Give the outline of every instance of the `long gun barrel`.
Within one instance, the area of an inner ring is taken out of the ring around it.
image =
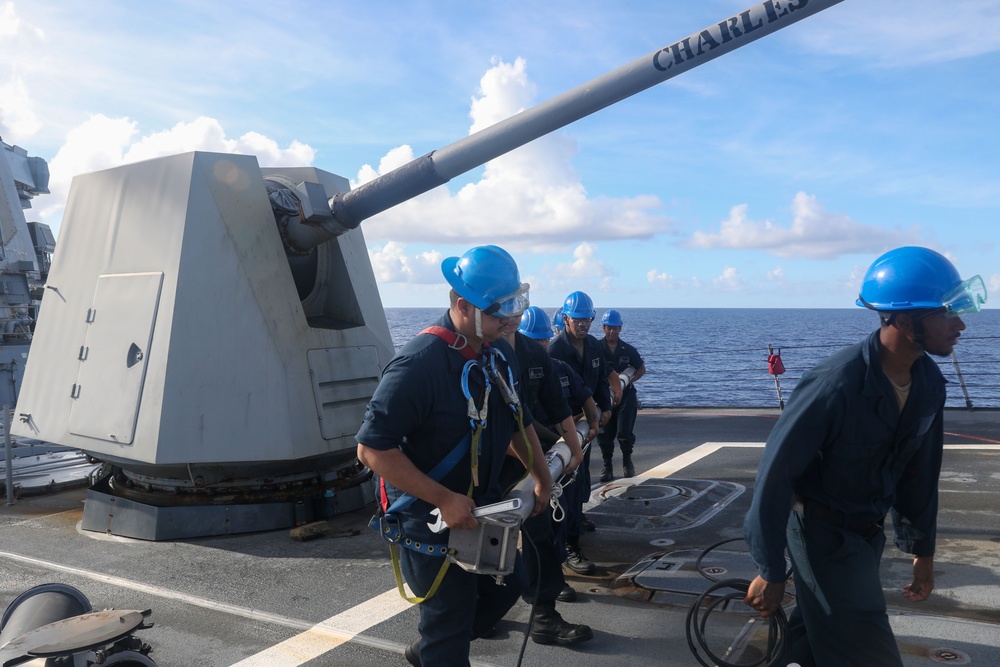
[[[333,236],[355,228],[364,220],[429,190],[520,146],[613,104],[836,4],[843,0],[768,0],[727,18],[505,120],[410,162],[353,190],[337,194],[329,201],[335,224],[323,224]]]

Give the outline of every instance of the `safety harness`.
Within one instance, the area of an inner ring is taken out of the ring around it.
[[[513,391],[514,381],[510,367],[502,352],[484,342],[482,360],[463,335],[442,326],[431,326],[419,333],[440,337],[452,349],[460,353],[466,360],[461,377],[461,386],[468,405],[467,415],[470,421],[470,432],[426,475],[435,481],[441,481],[471,449],[471,482],[466,496],[472,497],[473,489],[479,485],[479,460],[482,434],[486,426],[491,387],[495,385],[515,417],[524,442],[528,443],[523,421],[523,412],[518,395]],[[458,553],[445,544],[429,544],[415,541],[405,535],[402,529],[399,515],[418,498],[404,492],[390,506],[384,479],[380,478],[379,491],[379,512],[371,519],[370,527],[377,530],[389,544],[395,577],[400,595],[410,603],[419,604],[433,597],[452,561],[445,557]],[[423,597],[409,597],[404,590],[397,549],[400,545],[417,553],[445,558],[429,590]],[[469,386],[469,375],[476,367],[483,374],[484,388],[480,406],[476,405]],[[507,382],[503,379],[497,364],[497,357],[507,364]],[[533,453],[529,444],[526,475],[533,465]]]

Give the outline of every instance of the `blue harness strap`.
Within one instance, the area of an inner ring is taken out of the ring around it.
[[[454,449],[430,471],[426,475],[435,481],[440,481],[448,472],[454,468],[468,450],[471,443],[471,434],[467,433]],[[411,505],[417,498],[409,493],[402,493],[385,511],[385,515],[390,516],[403,510]]]
[[[447,555],[448,549],[447,544],[429,544],[415,541],[405,536],[400,526],[399,519],[396,514],[406,509],[416,500],[415,496],[404,492],[387,508],[382,516],[374,515],[369,523],[369,527],[378,531],[383,538],[391,544],[399,544],[410,550],[423,554],[443,557]],[[457,446],[428,473],[428,477],[439,482],[448,472],[454,468],[468,450],[471,443],[471,434],[467,433]]]

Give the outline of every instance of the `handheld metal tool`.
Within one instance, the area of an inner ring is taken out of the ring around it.
[[[522,502],[520,498],[514,498],[475,508],[472,512],[474,517],[481,517],[520,509]],[[435,533],[441,533],[447,526],[442,519],[439,508],[436,508],[430,513],[437,518],[432,522],[428,522],[428,527]]]

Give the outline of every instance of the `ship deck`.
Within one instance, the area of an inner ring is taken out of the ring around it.
[[[60,582],[82,590],[96,609],[151,609],[154,626],[137,634],[154,649],[150,656],[161,667],[337,666],[404,665],[403,649],[416,635],[417,610],[398,596],[386,547],[367,526],[369,510],[338,516],[321,539],[294,541],[287,530],[152,543],[80,530],[85,488],[21,499],[11,506],[0,506],[0,609],[32,585]],[[687,646],[685,617],[693,600],[711,583],[696,571],[697,558],[708,546],[739,537],[764,441],[778,415],[777,410],[712,409],[641,410],[637,424],[636,478],[595,486],[588,512],[598,529],[583,538],[584,552],[600,566],[595,576],[566,575],[579,600],[557,606],[567,620],[592,626],[595,639],[574,647],[541,646],[528,641],[520,663],[526,666],[621,665],[689,666],[698,664]],[[910,558],[888,543],[881,567],[892,623],[907,666],[1000,663],[1000,411],[948,411],[945,422],[946,437],[934,596],[922,603],[907,602],[899,593],[910,573]],[[530,608],[520,601],[500,624],[494,637],[472,643],[473,665],[518,665]],[[720,546],[705,557],[702,567],[719,578],[752,576],[752,567],[739,540]],[[753,615],[738,605],[717,614],[719,631],[734,637]]]

